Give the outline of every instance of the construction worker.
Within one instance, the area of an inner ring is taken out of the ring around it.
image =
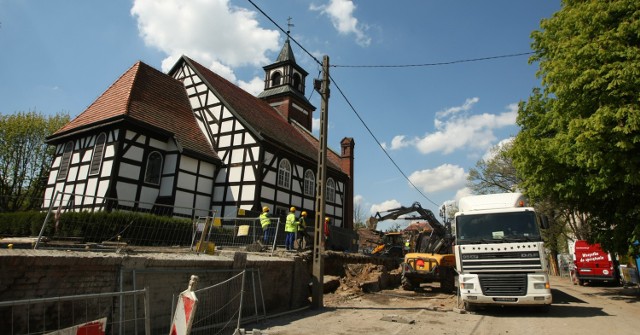
[[[264,245],[268,244],[272,237],[273,233],[273,228],[271,224],[271,221],[269,211],[269,207],[265,206],[264,206],[261,214],[259,217],[262,228],[264,233],[263,239]]]
[[[285,242],[285,246],[286,250],[290,251],[294,249],[295,236],[297,229],[297,223],[295,214],[296,210],[295,206],[290,208],[290,213],[287,215],[285,223],[285,231],[286,235]]]
[[[325,244],[325,248],[327,247],[327,243],[329,236],[330,232],[329,228],[330,224],[330,219],[329,217],[325,217],[323,229],[324,240]]]
[[[309,239],[309,238],[306,232],[306,221],[307,213],[306,211],[302,211],[298,220],[297,233],[296,239],[298,242],[298,250],[302,250],[303,248],[303,242],[308,243]]]

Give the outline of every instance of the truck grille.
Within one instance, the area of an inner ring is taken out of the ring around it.
[[[527,289],[527,274],[480,274],[479,277],[480,284],[483,294],[487,296],[522,296],[526,295]]]
[[[508,271],[531,272],[542,270],[542,265],[540,255],[538,251],[525,251],[521,252],[498,252],[476,253],[463,253],[461,256],[461,263],[463,271],[474,273]]]

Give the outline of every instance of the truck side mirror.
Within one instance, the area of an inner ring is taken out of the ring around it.
[[[549,224],[548,217],[545,215],[541,215],[541,228],[543,229],[547,229],[549,228]]]

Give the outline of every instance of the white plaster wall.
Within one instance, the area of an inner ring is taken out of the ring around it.
[[[191,172],[195,173],[197,172],[198,164],[199,161],[191,157],[183,155],[180,161],[180,169]]]
[[[116,188],[119,200],[130,201],[135,201],[137,186],[136,184],[123,182],[119,181],[116,185]]]
[[[140,177],[140,166],[138,166],[126,163],[121,163],[120,165],[119,176],[121,177],[134,179],[138,180]]]
[[[131,146],[124,154],[123,157],[129,159],[141,162],[143,158],[144,150],[140,147],[135,146]]]
[[[196,188],[196,176],[182,172],[181,171],[178,175],[177,187],[190,190],[195,190]]]
[[[193,194],[181,191],[176,191],[176,196],[175,205],[181,207],[183,207],[192,208],[193,206],[194,195]]]
[[[213,192],[212,191],[213,183],[213,179],[201,177],[198,180],[196,187],[198,192],[207,193]]]
[[[140,201],[143,203],[140,203],[140,207],[143,208],[147,209],[151,209],[153,205],[156,201],[159,193],[159,190],[154,188],[147,187],[143,187],[141,188],[140,197]]]
[[[162,177],[160,187],[160,191],[159,195],[162,196],[171,196],[173,191],[173,184],[174,178],[175,177],[172,176],[168,177]]]

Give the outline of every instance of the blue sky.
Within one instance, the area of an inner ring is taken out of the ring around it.
[[[331,89],[328,138],[329,148],[338,149],[341,138],[353,137],[355,141],[355,199],[366,216],[390,208],[410,205],[416,201],[437,214],[440,205],[468,193],[465,187],[467,172],[495,146],[518,133],[515,121],[518,101],[527,99],[533,88],[541,84],[536,76],[537,64],[528,64],[528,55],[432,66],[376,67],[401,65],[434,64],[530,52],[531,32],[539,28],[540,21],[560,9],[560,0],[416,1],[278,0],[253,0],[255,4],[285,30],[288,16],[292,18],[291,36],[318,61],[326,54],[330,59]],[[185,54],[256,95],[263,87],[263,66],[274,61],[286,36],[247,0],[125,0],[103,1],[71,0],[0,0],[0,113],[5,114],[33,110],[46,114],[65,112],[74,117],[83,111],[138,59],[166,73],[180,55]],[[313,78],[319,77],[320,66],[297,45],[292,45],[299,64],[309,72],[307,96],[318,109],[314,118],[319,119],[319,95],[311,90]],[[371,135],[369,129],[403,172],[420,191],[416,190],[398,170]]]

